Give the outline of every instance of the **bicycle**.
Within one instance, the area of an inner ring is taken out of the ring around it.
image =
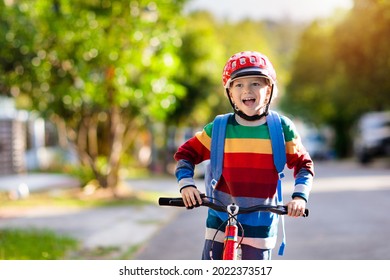
[[[201,194],[202,204],[197,206],[205,206],[217,211],[225,212],[228,214],[228,218],[226,222],[224,241],[223,260],[235,260],[240,259],[240,246],[244,238],[244,231],[236,216],[239,214],[243,214],[261,211],[271,212],[280,215],[285,215],[288,213],[286,205],[278,205],[274,206],[270,205],[256,205],[246,208],[240,207],[233,203],[228,205],[218,204],[211,201],[214,198],[209,197],[204,194]],[[166,206],[185,207],[183,200],[181,197],[174,198],[160,197],[158,202],[160,206]],[[238,242],[238,227],[239,225],[242,233],[241,240]],[[310,211],[306,208],[303,217],[308,217]],[[212,247],[209,253],[212,254]],[[212,255],[209,256],[213,259]]]

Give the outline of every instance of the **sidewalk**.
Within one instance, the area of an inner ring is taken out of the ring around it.
[[[7,192],[16,199],[28,196],[29,193],[43,191],[68,188],[74,188],[80,186],[79,181],[73,177],[61,174],[41,173],[30,173],[28,174],[16,174],[12,175],[0,176],[0,192]]]
[[[125,252],[130,248],[144,243],[157,233],[160,227],[175,217],[177,208],[162,208],[157,205],[129,206],[106,207],[89,209],[62,208],[40,207],[28,212],[22,211],[18,214],[9,215],[0,209],[0,228],[43,228],[52,230],[62,234],[71,236],[81,241],[84,249],[91,249],[102,247],[115,247],[121,252]],[[77,180],[66,175],[46,174],[29,174],[31,175],[6,176],[0,177],[0,191],[13,192],[20,192],[21,186],[28,187],[29,192],[33,192],[54,189],[79,187]],[[176,182],[172,179],[156,180],[148,183],[144,180],[128,181],[129,188],[159,191],[171,196],[176,190]]]

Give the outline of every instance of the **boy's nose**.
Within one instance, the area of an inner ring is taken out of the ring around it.
[[[251,88],[250,85],[246,84],[248,85],[244,85],[243,90],[245,92],[250,92]]]

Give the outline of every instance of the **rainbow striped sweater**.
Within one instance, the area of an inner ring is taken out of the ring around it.
[[[271,143],[267,123],[252,127],[239,125],[232,114],[228,121],[226,131],[223,170],[221,178],[215,189],[206,189],[206,193],[221,201],[226,205],[233,202],[242,207],[248,207],[257,204],[275,205],[277,200],[277,188],[278,174],[274,166]],[[285,116],[281,116],[282,124],[286,145],[287,167],[294,170],[295,185],[292,197],[300,196],[307,201],[311,187],[314,174],[313,162],[304,147],[292,121]],[[194,166],[210,158],[210,152],[213,123],[209,123],[202,131],[197,133],[180,147],[174,157],[177,162],[176,176],[181,188],[191,185],[196,186],[193,179],[194,171]],[[245,237],[242,243],[263,249],[271,249],[275,247],[277,236],[278,215],[266,212],[258,212],[254,213],[238,215],[238,219],[243,226]],[[213,210],[209,210],[206,225],[206,239],[214,239],[223,243],[224,233],[224,226],[226,222],[227,214]]]

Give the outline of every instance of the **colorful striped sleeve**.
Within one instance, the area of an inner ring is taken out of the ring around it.
[[[301,139],[292,121],[288,117],[282,116],[282,122],[286,143],[287,163],[287,167],[294,170],[295,186],[294,191],[291,197],[296,197],[298,196],[304,198],[307,202],[312,184],[314,173],[314,169],[313,162],[309,154],[306,150],[302,143]]]
[[[211,135],[211,129],[212,125],[208,124],[202,131],[196,133],[195,136],[190,139],[180,146],[177,152],[175,153],[174,158],[177,162],[175,173],[180,189],[181,189],[187,186],[195,186],[195,183],[193,179],[195,165],[201,163],[201,162],[210,158]]]

